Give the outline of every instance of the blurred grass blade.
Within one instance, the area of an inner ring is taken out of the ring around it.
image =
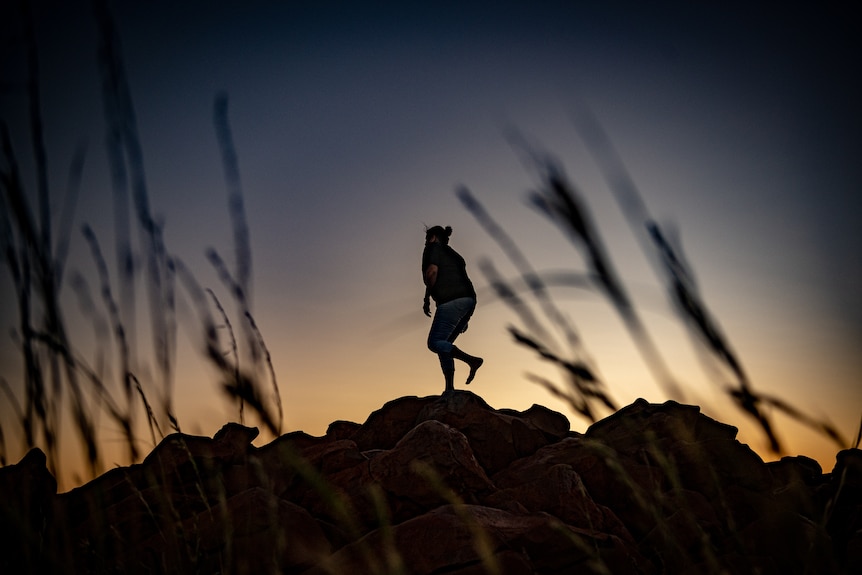
[[[233,357],[233,372],[235,381],[239,381],[240,377],[240,361],[235,334],[228,316],[214,292],[208,288],[206,290],[222,319],[223,323],[223,327],[226,331],[228,335],[230,343],[230,352]],[[244,401],[240,396],[239,413],[240,423],[244,423]]]
[[[859,449],[860,443],[862,443],[862,417],[860,417],[860,422],[855,441],[853,445],[854,449]]]
[[[246,317],[254,334],[257,337],[258,343],[262,350],[264,355],[264,359],[267,365],[273,390],[273,401],[276,405],[278,413],[277,430],[276,435],[280,435],[283,425],[283,419],[284,419],[282,402],[278,383],[271,355],[267,347],[264,339],[252,315],[246,311]]]
[[[549,340],[550,336],[527,304],[516,292],[509,283],[504,280],[490,260],[484,258],[479,261],[479,267],[497,296],[503,302],[517,315],[526,329],[539,338]]]
[[[581,341],[573,325],[557,307],[548,292],[547,288],[541,278],[518,247],[514,241],[492,217],[472,194],[466,186],[461,186],[457,189],[456,194],[462,203],[503,251],[515,267],[532,294],[540,304],[543,311],[551,321],[564,335],[569,346],[576,349],[581,346]]]
[[[753,393],[749,388],[730,388],[727,391],[741,409],[755,419],[763,430],[768,439],[770,448],[774,453],[779,454],[783,452],[781,444],[776,435],[769,417],[761,408],[762,398],[759,394]]]
[[[248,225],[246,219],[238,161],[228,116],[228,94],[222,93],[216,97],[214,107],[214,123],[221,155],[225,178],[228,190],[228,204],[233,233],[236,262],[236,281],[245,296],[244,304],[250,308],[251,289],[250,288],[252,260]]]
[[[117,304],[112,293],[107,266],[94,231],[86,224],[83,229],[83,234],[89,245],[92,257],[95,263],[100,281],[100,289],[103,301],[110,318],[120,357],[120,372],[123,389],[126,400],[126,415],[120,418],[125,435],[131,463],[137,461],[139,455],[134,436],[135,408],[129,352],[129,348],[126,338],[126,331],[122,322]]]
[[[584,204],[574,186],[568,182],[560,166],[552,158],[531,152],[530,156],[538,163],[536,167],[541,175],[541,188],[530,196],[533,205],[560,227],[578,249],[582,250],[591,272],[595,275],[597,282],[620,316],[650,371],[669,397],[682,400],[684,396],[683,390],[675,380],[623,287]]]
[[[70,166],[65,201],[60,214],[54,260],[57,287],[61,285],[72,232],[74,215],[77,205],[86,153],[86,145],[81,143],[76,150]]]

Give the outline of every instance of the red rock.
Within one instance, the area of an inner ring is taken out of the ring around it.
[[[488,474],[493,474],[502,469],[515,460],[531,454],[550,442],[542,431],[526,419],[492,410],[481,398],[471,392],[460,391],[443,396],[438,400],[425,406],[417,416],[417,423],[429,420],[441,421],[462,432],[467,438],[476,454],[476,458]]]
[[[100,572],[148,573],[159,571],[179,573],[203,572],[210,573],[226,571],[236,573],[301,572],[330,554],[332,550],[320,527],[305,510],[289,502],[275,498],[264,489],[254,488],[235,495],[203,512],[186,518],[180,524],[166,521],[156,533],[147,538],[124,541],[122,551],[103,555],[101,565],[87,565],[87,571],[94,567]]]
[[[325,437],[332,440],[351,439],[354,434],[361,428],[361,425],[353,422],[340,420],[333,422],[328,426]]]
[[[230,423],[211,438],[175,434],[166,438],[139,464],[112,470],[79,488],[60,495],[38,452],[30,453],[20,464],[0,469],[1,499],[0,572],[200,572],[367,573],[374,567],[404,567],[407,573],[480,574],[486,562],[496,562],[502,573],[697,573],[701,572],[856,573],[862,566],[862,451],[842,451],[831,474],[824,474],[816,463],[801,456],[767,464],[736,438],[736,429],[703,416],[698,408],[670,402],[655,406],[641,400],[592,426],[584,436],[570,432],[565,417],[536,405],[525,411],[494,409],[473,393],[459,392],[444,397],[402,398],[385,404],[361,425],[336,421],[322,438],[295,431],[259,448],[250,445],[258,430]]]
[[[827,525],[827,529],[834,543],[838,560],[846,566],[848,573],[856,573],[862,570],[862,514],[862,449],[846,449],[837,454],[836,463],[830,475],[828,495],[826,501],[829,511]]]
[[[351,438],[362,451],[377,449],[391,449],[408,432],[416,425],[416,417],[424,406],[437,400],[436,396],[421,398],[411,396],[401,398],[388,402],[380,409],[372,413]]]
[[[53,502],[57,492],[57,482],[48,470],[46,456],[40,449],[34,448],[27,452],[19,463],[0,468],[0,566],[5,573],[19,573],[48,571],[52,566],[42,547],[52,534],[50,530],[53,523]]]
[[[542,431],[550,440],[558,440],[567,436],[570,432],[570,422],[564,415],[537,404],[535,404],[526,410],[520,412],[515,410],[505,409],[497,410],[501,413],[521,418],[527,420],[534,426]]]
[[[622,523],[608,508],[596,504],[590,496],[580,477],[569,464],[556,464],[549,467],[543,465],[504,471],[493,478],[499,490],[485,500],[485,504],[497,507],[511,498],[530,512],[545,512],[572,526],[614,535],[626,541],[633,542],[632,537]]]
[[[533,566],[533,572],[608,573],[608,558],[620,572],[633,573],[643,572],[640,566],[649,567],[633,547],[627,546],[614,538],[571,528],[545,514],[515,515],[496,509],[470,505],[447,505],[388,529],[376,530],[364,538],[336,552],[324,566],[309,571],[308,575],[330,572],[345,573],[369,573],[398,561],[413,575],[459,571],[482,565],[485,569],[498,560],[513,568],[515,573],[524,572],[524,561]]]
[[[327,475],[368,461],[360,452],[355,442],[348,440],[336,440],[304,449],[298,454],[312,466],[323,474]]]
[[[479,465],[467,440],[459,431],[438,421],[430,420],[419,424],[402,439],[392,450],[382,453],[369,462],[370,475],[387,494],[393,507],[393,516],[400,520],[417,510],[426,511],[448,502],[444,487],[450,490],[463,501],[471,502],[495,488]],[[418,463],[425,466],[440,480],[440,485],[434,485],[417,467]]]
[[[700,407],[680,404],[674,401],[668,401],[661,405],[649,403],[642,399],[637,399],[634,403],[599,421],[590,426],[585,435],[589,438],[596,439],[616,448],[622,452],[633,452],[651,444],[657,440],[662,441],[667,440],[689,442],[713,440],[734,441],[738,430],[734,427],[716,421],[701,414]]]

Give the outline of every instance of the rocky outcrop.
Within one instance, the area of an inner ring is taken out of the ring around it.
[[[179,434],[168,436],[139,464],[113,470],[68,493],[58,494],[42,453],[34,449],[20,463],[0,469],[1,572],[130,573],[388,573],[430,574],[637,573],[858,573],[862,569],[862,451],[842,450],[830,474],[808,457],[790,457],[768,464],[736,439],[736,429],[704,416],[697,407],[670,402],[659,405],[638,401],[590,427],[584,434],[571,432],[566,417],[538,405],[524,411],[494,409],[473,393],[458,392],[441,397],[406,397],[390,401],[361,424],[336,420],[321,438],[295,431],[259,448],[252,445],[258,430],[229,423],[211,439]]]

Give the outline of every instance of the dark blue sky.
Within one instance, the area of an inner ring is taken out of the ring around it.
[[[418,269],[425,223],[454,226],[453,244],[467,259],[476,284],[485,284],[477,262],[487,256],[509,275],[508,261],[456,199],[454,186],[465,183],[519,243],[538,269],[583,269],[583,262],[561,234],[525,204],[525,192],[537,183],[504,138],[504,129],[516,126],[557,156],[585,196],[615,262],[677,377],[691,385],[693,400],[709,402],[713,416],[743,428],[743,438],[760,450],[763,441],[709,384],[571,118],[580,102],[587,103],[610,136],[654,216],[676,226],[708,303],[751,374],[755,387],[833,418],[847,436],[854,433],[862,400],[858,384],[862,346],[862,236],[859,232],[862,134],[859,21],[838,8],[674,3],[648,7],[628,2],[379,3],[373,8],[338,2],[131,2],[115,9],[142,141],[152,209],[164,221],[167,249],[183,258],[206,285],[220,286],[203,254],[213,246],[229,260],[232,253],[226,194],[212,122],[213,97],[226,91],[252,240],[255,312],[282,384],[288,427],[320,434],[332,419],[361,419],[393,396],[440,393],[436,360],[423,346],[427,321],[420,311],[422,287]],[[75,225],[91,224],[109,252],[113,233],[111,191],[104,146],[105,128],[96,55],[97,33],[88,2],[34,2],[42,69],[43,105],[53,198],[59,202],[76,145],[89,144]],[[561,290],[558,294],[619,402],[665,400],[609,305],[595,294]],[[488,358],[479,392],[495,407],[562,406],[523,378],[524,371],[556,373],[510,342],[504,326],[517,320],[499,303],[483,301],[463,345]],[[22,167],[32,182],[20,33],[3,6],[2,117],[9,125]],[[190,359],[178,368],[177,399],[185,419],[208,435],[233,413],[218,396],[206,367]],[[789,424],[797,449],[829,461],[829,446]],[[70,266],[92,278],[92,263],[79,233],[73,236]],[[12,382],[19,362],[9,339],[0,345],[3,375]],[[180,337],[181,356],[195,356],[196,334]],[[17,321],[13,306],[3,305],[4,327]],[[3,301],[12,301],[6,275],[0,277]]]

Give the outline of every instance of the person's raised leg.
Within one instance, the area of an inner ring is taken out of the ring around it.
[[[474,378],[478,370],[483,364],[484,360],[480,357],[470,355],[461,350],[456,346],[453,345],[451,353],[452,357],[468,364],[470,371],[466,381],[464,385],[469,385]]]

